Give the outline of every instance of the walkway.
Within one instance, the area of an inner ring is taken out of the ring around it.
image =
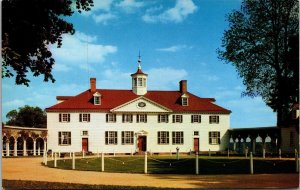
[[[271,174],[249,175],[198,175],[200,176],[192,175],[161,175],[139,174],[109,173],[102,172],[82,171],[63,170],[45,167],[41,165],[42,157],[36,158],[23,158],[2,158],[2,175],[3,179],[14,180],[30,180],[37,181],[60,182],[90,184],[110,185],[129,186],[169,187],[172,188],[297,188],[299,185],[299,174]]]

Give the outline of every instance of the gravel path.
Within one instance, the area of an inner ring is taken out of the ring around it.
[[[59,182],[106,185],[129,186],[167,187],[172,188],[250,188],[295,188],[299,187],[299,174],[268,174],[246,175],[172,175],[160,174],[162,175],[138,174],[112,173],[85,171],[77,171],[57,169],[45,167],[41,165],[42,159],[41,157],[37,158],[23,158],[2,158],[2,175],[3,179],[14,180],[29,180],[38,181]]]

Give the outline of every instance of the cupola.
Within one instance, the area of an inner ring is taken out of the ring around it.
[[[141,57],[139,54],[138,59],[138,68],[136,72],[136,73],[131,74],[132,80],[132,90],[135,94],[139,95],[143,95],[147,93],[147,74],[143,73],[141,66]]]

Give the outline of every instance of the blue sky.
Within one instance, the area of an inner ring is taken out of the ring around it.
[[[77,13],[66,19],[73,23],[76,31],[75,35],[63,35],[63,47],[49,46],[56,61],[53,72],[56,82],[52,84],[43,82],[43,77],[29,77],[31,81],[30,87],[20,86],[15,85],[14,79],[2,79],[2,119],[6,122],[6,114],[11,110],[25,105],[38,106],[44,109],[55,104],[57,95],[75,95],[89,88],[89,77],[97,77],[97,88],[120,89],[131,89],[131,79],[130,74],[135,72],[137,68],[137,55],[141,51],[143,71],[149,74],[148,81],[148,90],[178,90],[178,82],[183,79],[188,80],[188,91],[200,97],[214,97],[217,104],[231,110],[231,128],[272,126],[276,125],[276,114],[264,103],[260,97],[252,98],[240,96],[245,87],[234,68],[231,64],[225,64],[217,58],[216,49],[220,47],[222,35],[228,24],[225,19],[225,15],[240,8],[241,0],[158,0],[154,1],[128,0],[95,0],[95,5],[92,11],[81,14]]]

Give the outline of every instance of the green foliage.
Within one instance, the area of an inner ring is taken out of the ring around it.
[[[49,50],[49,45],[57,43],[57,47],[61,47],[62,43],[62,34],[74,34],[75,31],[72,24],[64,20],[64,17],[71,16],[74,12],[72,8],[74,4],[78,12],[85,11],[89,11],[91,6],[93,6],[93,0],[10,0],[3,0],[2,3],[2,71],[2,77],[16,77],[16,84],[22,84],[28,86],[30,81],[27,78],[27,74],[30,70],[34,76],[44,75],[44,81],[56,81],[51,73],[55,61],[52,57],[52,54]]]
[[[46,123],[47,119],[46,118],[46,114],[41,108],[37,107],[32,107],[27,105],[23,107],[20,107],[18,111],[14,110],[11,111],[5,116],[10,120],[5,124],[10,125],[14,125],[18,126],[31,127],[42,128],[46,127]]]
[[[298,101],[299,87],[299,48],[298,44],[299,36],[298,14],[299,6],[297,0],[243,0],[240,11],[234,11],[227,16],[229,24],[229,29],[225,31],[222,41],[222,50],[218,49],[219,58],[227,63],[231,62],[236,68],[239,75],[243,80],[247,90],[242,94],[250,97],[261,96],[267,105],[277,112],[277,125],[284,125],[287,120],[288,113],[294,103]]]

